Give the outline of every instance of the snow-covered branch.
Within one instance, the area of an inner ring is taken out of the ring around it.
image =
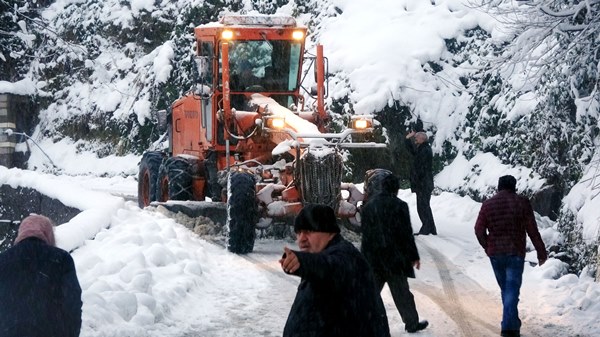
[[[590,26],[588,25],[574,25],[567,23],[561,23],[557,28],[562,32],[576,32],[584,30]]]

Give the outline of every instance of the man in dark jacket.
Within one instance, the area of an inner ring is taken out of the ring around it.
[[[381,180],[381,192],[373,196],[369,197],[368,201],[361,210],[361,223],[362,237],[361,250],[373,271],[377,288],[381,292],[385,283],[387,282],[396,306],[404,323],[407,332],[412,333],[425,329],[428,325],[427,321],[420,322],[413,295],[410,291],[407,277],[415,278],[414,268],[420,269],[420,259],[414,239],[409,212],[408,205],[397,197],[399,186],[398,180],[393,174],[389,173]]]
[[[15,241],[15,245],[0,255],[0,337],[78,337],[80,332],[82,307],[81,290],[76,274],[74,263],[69,253],[55,246],[52,222],[46,217],[39,215],[30,215],[21,222]]]
[[[283,332],[283,337],[390,337],[385,309],[368,264],[356,247],[341,236],[333,209],[327,205],[307,204],[295,219],[294,226],[300,251],[291,250],[286,247],[280,263],[284,272],[301,277],[301,281]]]
[[[540,266],[546,261],[547,255],[544,243],[540,235],[531,205],[528,199],[516,194],[516,179],[510,175],[499,177],[497,194],[483,202],[475,226],[476,237],[490,259],[497,281],[500,287],[503,306],[503,315],[501,325],[501,336],[510,337],[520,337],[521,321],[518,316],[518,304],[526,251],[526,235],[529,236],[537,252],[537,256]]]
[[[412,131],[406,136],[405,145],[407,149],[413,156],[413,161],[410,172],[410,181],[411,189],[416,195],[417,211],[422,224],[418,234],[423,235],[430,235],[428,234],[438,235],[430,205],[431,194],[434,188],[432,166],[432,151],[429,145],[426,132],[416,132]],[[414,145],[411,139],[414,137]]]

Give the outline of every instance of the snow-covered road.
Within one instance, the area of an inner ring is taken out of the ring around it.
[[[0,183],[34,188],[66,204],[83,210],[78,216],[57,228],[57,243],[72,252],[83,291],[83,324],[81,337],[171,337],[280,336],[293,300],[299,280],[282,272],[277,264],[284,246],[296,247],[295,242],[265,238],[257,240],[254,251],[244,256],[229,253],[217,240],[200,237],[172,218],[149,207],[143,210],[123,195],[135,195],[136,181],[130,178],[108,180],[59,177],[29,171],[7,170],[0,167]],[[487,258],[475,239],[472,226],[481,204],[448,192],[432,197],[432,207],[438,228],[439,236],[418,236],[416,240],[421,256],[421,268],[410,282],[421,318],[429,320],[431,326],[417,335],[425,337],[499,336],[500,308],[499,291]],[[524,337],[576,336],[581,337],[597,336],[600,331],[598,319],[600,288],[589,276],[561,275],[562,261],[550,259],[543,267],[526,264],[520,306]],[[408,336],[386,286],[381,294],[387,310],[392,336]],[[414,195],[403,189],[398,196],[408,202],[414,229],[419,226]],[[545,242],[551,242],[555,233],[542,218],[540,224]],[[526,260],[535,262],[535,252],[529,252]],[[356,242],[358,236],[343,232],[345,236]],[[110,196],[112,189],[118,190],[120,197]]]
[[[254,252],[247,255],[234,255],[229,253],[218,243],[206,242],[205,246],[214,256],[229,255],[232,263],[220,264],[220,268],[210,270],[212,274],[231,274],[227,284],[209,282],[203,288],[189,294],[185,302],[181,303],[171,313],[181,331],[183,337],[197,336],[219,337],[230,336],[280,336],[299,282],[298,278],[284,274],[279,267],[278,260],[285,245],[295,247],[294,243],[282,240],[261,239],[257,242]],[[451,261],[431,243],[428,237],[417,237],[417,243],[420,249],[422,266],[416,279],[411,279],[410,283],[422,318],[431,321],[428,329],[419,333],[423,337],[475,337],[499,335],[499,320],[501,316],[499,293],[496,289],[487,289],[461,271],[460,267]],[[387,285],[381,293],[387,311],[392,336],[408,336],[394,304]],[[531,337],[562,336],[565,331],[564,327],[553,327],[549,325],[542,327],[527,326],[526,318],[522,336]],[[523,296],[522,308],[526,316],[533,316],[532,305],[527,299],[537,295],[531,292]],[[220,305],[217,311],[203,304],[207,302]],[[246,287],[251,276],[252,290]],[[252,298],[248,298],[248,290],[254,293]],[[232,286],[239,283],[239,287]]]

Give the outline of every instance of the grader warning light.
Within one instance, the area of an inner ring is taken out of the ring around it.
[[[229,40],[233,38],[233,31],[229,30],[225,30],[221,33],[221,37],[226,40]]]
[[[302,31],[294,31],[292,34],[292,38],[296,40],[302,40],[304,37],[304,32]]]

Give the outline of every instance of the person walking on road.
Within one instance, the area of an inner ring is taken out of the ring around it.
[[[418,132],[412,131],[406,135],[405,144],[406,148],[413,156],[413,161],[410,172],[410,181],[411,191],[416,193],[417,212],[422,223],[422,226],[417,234],[421,235],[437,235],[437,231],[434,220],[430,204],[431,195],[434,188],[432,166],[432,150],[428,142],[428,135],[424,132]],[[412,140],[414,136],[414,144]]]
[[[279,261],[284,273],[302,277],[283,332],[283,337],[390,337],[389,328],[385,308],[378,292],[368,263],[356,247],[341,236],[333,209],[329,206],[317,204],[307,204],[295,218],[294,227],[300,252],[285,247],[283,256]]]
[[[81,290],[77,277],[73,259],[68,252],[56,247],[52,223],[49,218],[39,215],[31,215],[23,219],[19,227],[15,245],[0,255],[0,337],[76,337],[80,335],[82,309]]]
[[[381,192],[368,199],[361,211],[361,225],[362,235],[361,250],[373,271],[377,288],[381,292],[385,283],[388,283],[395,304],[405,325],[406,332],[413,333],[425,329],[428,325],[428,321],[420,321],[413,295],[409,288],[408,277],[415,278],[414,268],[420,269],[420,259],[413,235],[408,206],[405,202],[397,197],[399,186],[398,180],[393,174],[389,173],[381,180]]]
[[[526,236],[528,235],[536,250],[539,265],[543,265],[547,259],[547,254],[544,243],[539,232],[530,201],[526,198],[516,193],[516,178],[510,175],[506,175],[499,178],[497,192],[493,197],[483,202],[474,228],[477,239],[490,259],[493,270],[501,291],[503,310],[501,325],[501,336],[508,337],[520,337],[521,321],[518,314],[518,304],[526,251]]]

